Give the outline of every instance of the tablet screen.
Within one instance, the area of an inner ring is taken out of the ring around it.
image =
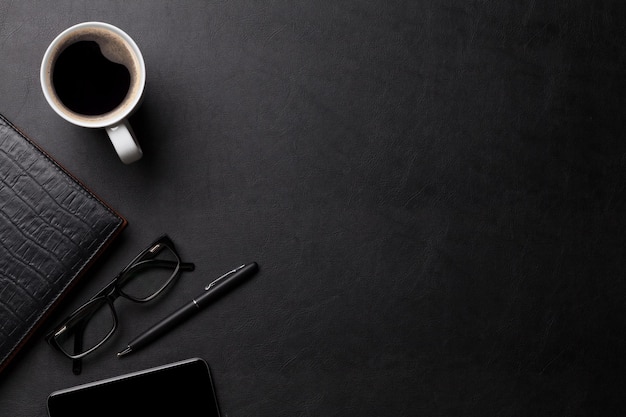
[[[50,417],[98,417],[177,416],[188,415],[210,417],[220,417],[208,366],[205,361],[197,358],[146,370],[55,392],[48,397],[48,410]]]

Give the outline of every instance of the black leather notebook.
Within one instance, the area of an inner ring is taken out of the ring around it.
[[[4,118],[0,114],[0,372],[5,368],[77,281],[126,226],[127,221],[112,209]]]

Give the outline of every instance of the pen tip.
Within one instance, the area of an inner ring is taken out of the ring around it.
[[[117,357],[119,358],[124,356],[130,353],[132,350],[130,346],[128,346],[128,347],[118,353],[117,352]]]

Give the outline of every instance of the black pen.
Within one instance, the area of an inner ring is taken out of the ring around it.
[[[177,310],[150,328],[128,343],[127,347],[116,355],[121,357],[136,351],[147,345],[173,328],[189,318],[211,303],[212,301],[221,296],[233,288],[242,281],[257,272],[258,268],[258,264],[254,262],[249,264],[240,266],[226,273],[215,280],[205,287],[205,291],[199,296],[187,304]]]

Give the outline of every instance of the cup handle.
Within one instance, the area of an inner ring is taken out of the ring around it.
[[[119,157],[124,164],[129,164],[138,160],[142,157],[143,153],[140,146],[130,125],[126,119],[113,126],[106,127],[106,131]]]

